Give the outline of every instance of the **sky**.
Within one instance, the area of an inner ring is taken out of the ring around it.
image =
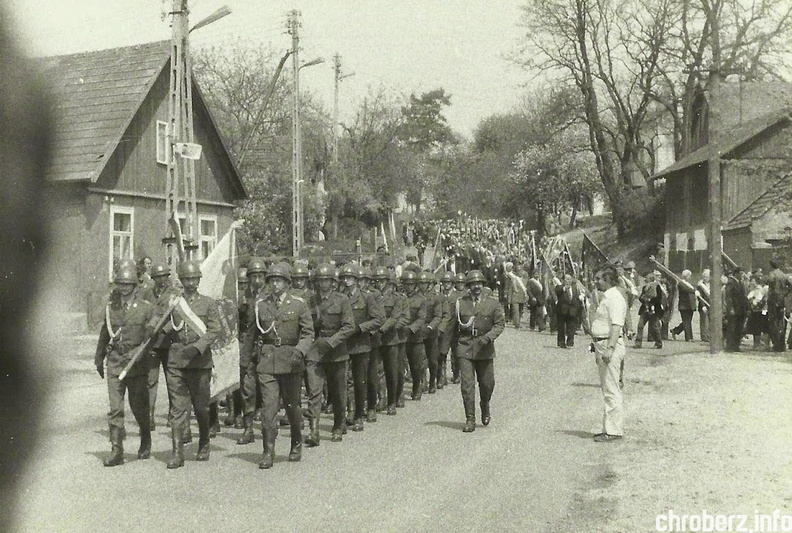
[[[341,54],[342,74],[354,74],[340,82],[339,121],[349,121],[360,102],[371,91],[383,89],[393,95],[419,94],[441,87],[451,94],[451,105],[445,113],[451,128],[469,139],[479,122],[490,115],[508,112],[521,102],[531,76],[506,58],[513,52],[523,31],[518,25],[522,0],[189,0],[191,26],[224,5],[231,7],[232,14],[191,34],[191,48],[243,42],[268,45],[277,51],[284,51],[291,46],[291,37],[285,33],[287,14],[292,8],[301,11],[301,62],[323,57],[326,63],[301,69],[300,88],[317,96],[332,112],[334,91],[332,60],[335,53]],[[33,56],[54,55],[125,46],[170,38],[169,18],[162,15],[171,9],[172,0],[6,0],[16,26],[19,43]]]

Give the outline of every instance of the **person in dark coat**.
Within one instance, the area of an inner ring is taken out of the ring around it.
[[[678,335],[684,331],[686,343],[693,341],[692,321],[694,310],[696,310],[697,299],[696,294],[696,289],[690,282],[692,271],[685,269],[681,275],[681,279],[677,284],[678,304],[678,308],[681,318],[681,322],[675,327],[671,329],[671,333],[674,339]]]
[[[565,274],[563,284],[555,287],[556,303],[557,344],[559,348],[571,348],[574,346],[575,334],[582,314],[583,304],[578,286],[571,274]]]
[[[724,349],[728,352],[739,352],[747,315],[750,309],[750,305],[747,297],[747,293],[743,278],[743,269],[739,266],[730,271],[724,290]]]

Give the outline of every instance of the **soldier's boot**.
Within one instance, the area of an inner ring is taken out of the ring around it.
[[[377,413],[375,409],[370,409],[367,411],[366,422],[370,423],[377,422]]]
[[[480,401],[482,426],[488,426],[491,420],[490,410],[490,406],[489,402]]]
[[[166,465],[168,469],[175,469],[184,466],[184,439],[183,432],[174,427],[172,430],[172,451],[170,456]]]
[[[124,463],[123,452],[124,454],[123,446],[122,429],[111,425],[110,430],[111,455],[103,460],[104,467],[112,467],[120,465]]]
[[[271,469],[274,463],[275,443],[276,434],[273,431],[272,433],[263,430],[263,454],[262,459],[259,464],[259,469]]]
[[[140,444],[137,456],[139,460],[140,459],[145,460],[150,458],[152,441],[151,440],[151,432],[150,428],[140,428],[140,438],[141,436]]]
[[[207,437],[207,439],[203,444],[199,438],[199,447],[196,456],[196,461],[208,461],[210,457],[210,441]]]
[[[292,435],[290,452],[288,458],[289,462],[297,462],[301,461],[302,445],[302,438],[295,438]]]
[[[233,397],[233,392],[226,395],[227,415],[224,421],[224,426],[234,426],[236,422],[235,407],[235,403]]]
[[[446,367],[447,369],[447,365],[446,361],[441,361],[439,369],[439,376],[438,389],[444,388],[448,385]]]
[[[475,417],[470,417],[468,416],[464,425],[462,429],[463,432],[473,432],[475,429]]]
[[[315,447],[320,445],[319,428],[319,420],[317,416],[313,418],[309,418],[309,434],[305,440],[305,444],[310,447]]]
[[[245,414],[243,418],[243,424],[244,428],[243,433],[237,441],[237,445],[244,445],[252,443],[255,439],[253,429],[253,418],[254,418],[252,414]]]
[[[191,433],[191,428],[188,423],[186,430],[182,433],[182,437],[183,441],[184,444],[188,444],[192,442],[193,440],[192,431]]]
[[[156,428],[154,412],[154,408],[152,407],[150,412],[149,423],[149,427],[151,431],[154,431]]]

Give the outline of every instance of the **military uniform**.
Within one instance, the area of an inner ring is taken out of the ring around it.
[[[426,302],[427,315],[424,331],[424,347],[429,373],[428,392],[431,394],[435,393],[437,389],[439,358],[439,340],[438,336],[440,324],[443,320],[444,310],[444,297],[432,290],[435,280],[433,274],[424,271],[420,276],[422,288],[422,293]]]
[[[495,383],[494,374],[494,360],[495,356],[494,341],[502,332],[505,326],[505,319],[502,307],[496,298],[484,296],[475,297],[472,293],[458,299],[456,307],[460,370],[461,378],[461,390],[466,420],[465,431],[472,431],[475,427],[475,388],[477,379],[480,390],[480,404],[483,424],[488,426],[490,418],[489,403],[493,393]],[[471,271],[466,279],[468,285],[484,278],[476,271]]]
[[[301,298],[285,292],[279,296],[270,293],[256,302],[255,316],[245,338],[245,352],[252,354],[252,364],[263,396],[262,417],[262,434],[264,445],[263,469],[271,467],[277,430],[276,418],[281,398],[290,423],[291,439],[290,461],[298,461],[301,455],[302,437],[301,431],[302,415],[300,404],[301,382],[304,366],[304,358],[314,339],[313,322],[308,304]]]
[[[408,313],[407,323],[405,328],[406,338],[406,354],[412,381],[412,400],[417,401],[421,400],[422,394],[422,380],[424,376],[426,356],[424,342],[424,332],[426,323],[427,309],[426,299],[416,287],[412,293],[406,294],[407,300],[406,305]],[[404,286],[414,285],[417,277],[414,272],[404,272],[402,282]]]
[[[437,381],[437,388],[442,389],[447,385],[446,366],[448,355],[450,348],[452,326],[451,313],[451,307],[452,303],[450,298],[451,290],[444,289],[441,283],[441,288],[438,294],[438,300],[441,310],[441,318],[438,327],[438,358]],[[453,282],[453,273],[446,271],[443,276],[443,280]]]

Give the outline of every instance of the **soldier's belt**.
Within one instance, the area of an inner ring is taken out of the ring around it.
[[[298,341],[289,339],[285,340],[279,339],[259,339],[255,342],[259,347],[267,345],[278,347],[281,346],[296,346]]]
[[[338,330],[334,331],[326,330],[328,331],[323,330],[319,332],[318,337],[331,337],[336,334]]]

